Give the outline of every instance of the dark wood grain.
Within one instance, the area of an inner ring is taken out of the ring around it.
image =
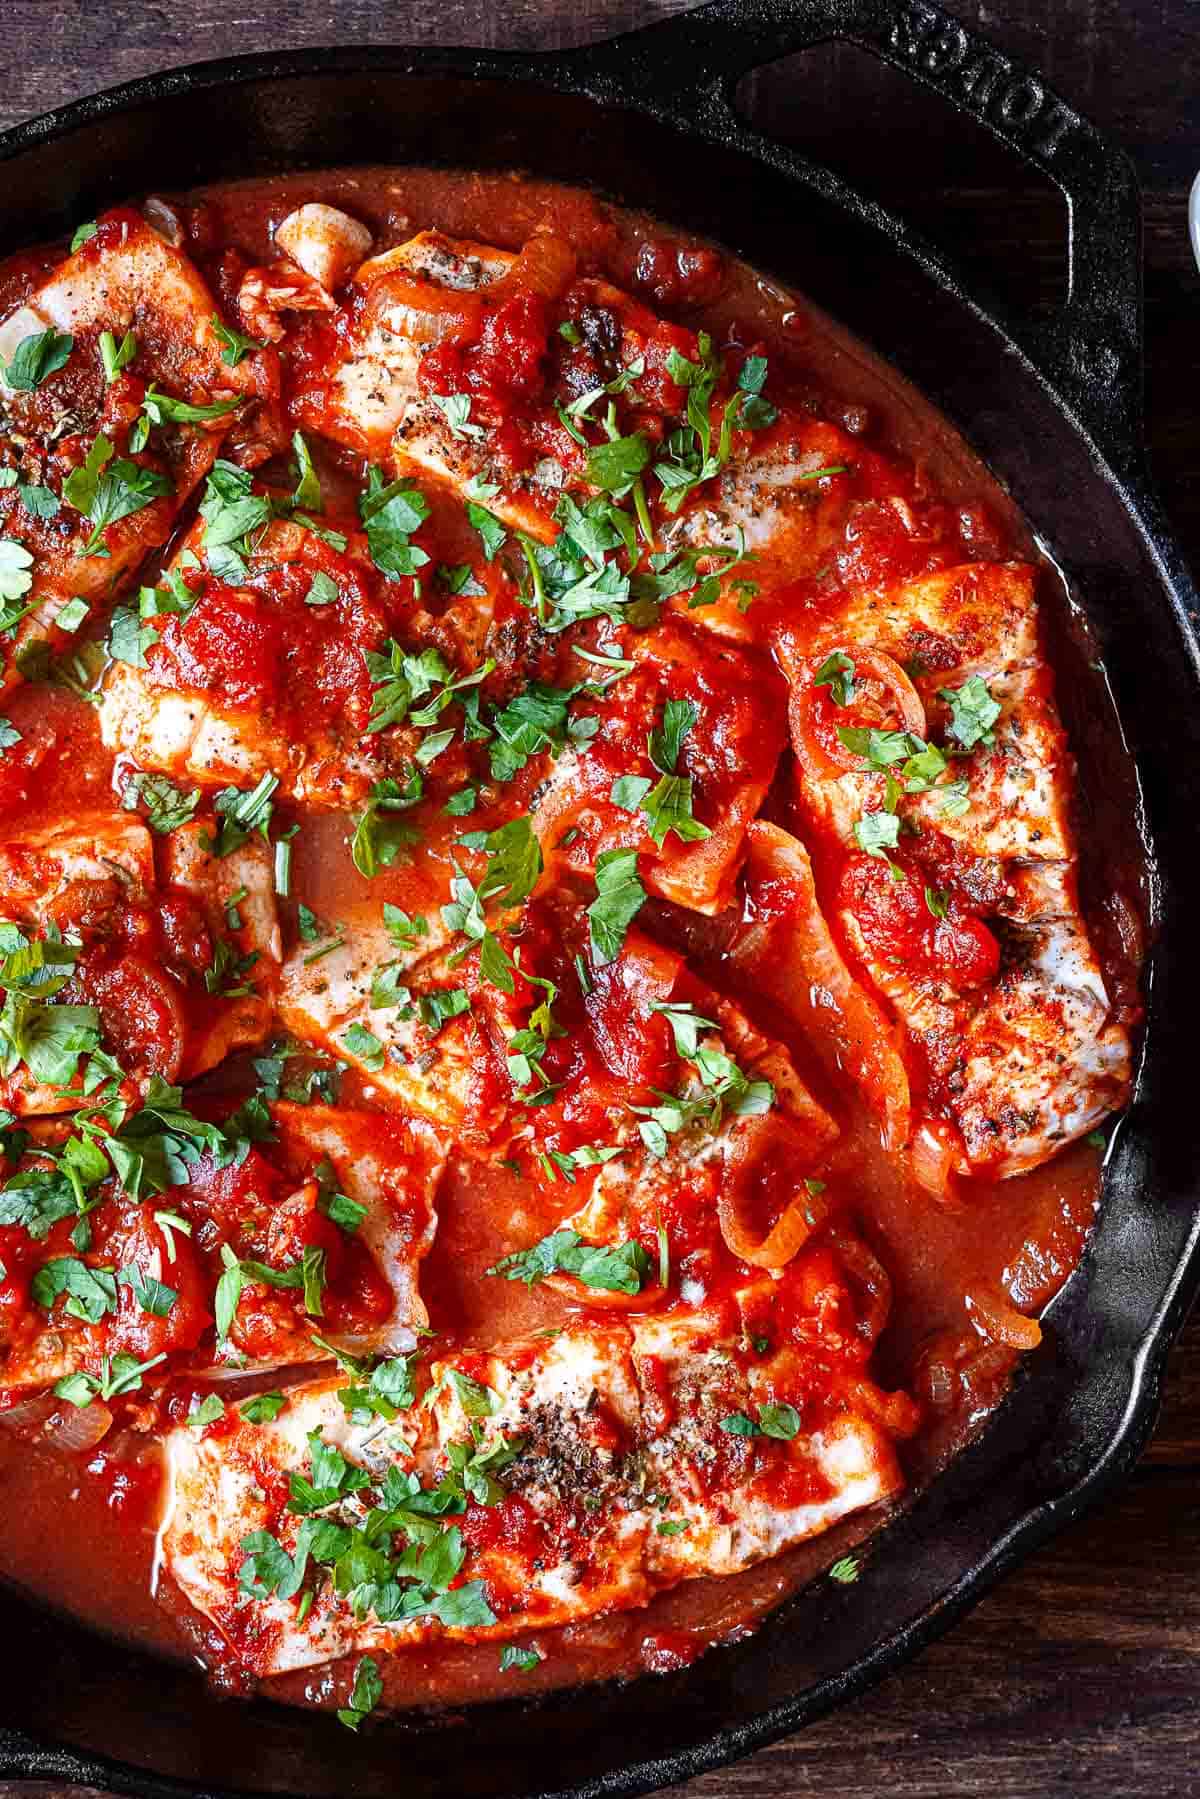
[[[1125,1491],[1033,1559],[940,1644],[855,1706],[740,1764],[676,1790],[679,1799],[772,1799],[818,1791],[824,1799],[1039,1799],[1048,1794],[1160,1799],[1200,1795],[1200,1324],[1193,1322],[1173,1354],[1156,1441]],[[1011,53],[1039,67],[1069,100],[1129,148],[1146,190],[1147,446],[1168,507],[1194,565],[1200,563],[1200,285],[1186,241],[1186,190],[1200,162],[1200,8],[1194,0],[958,0],[955,10]],[[0,125],[150,70],[239,51],[316,44],[402,41],[536,47],[582,42],[687,8],[688,0],[425,0],[382,8],[373,0],[246,0],[151,4],[8,0],[3,11],[6,75],[0,91]],[[767,129],[800,139],[957,252],[980,276],[1032,309],[1051,305],[1060,291],[1064,221],[1057,201],[986,143],[940,136],[935,115],[854,54],[818,52],[747,82],[743,103]],[[62,1789],[0,1786],[27,1799]],[[955,145],[952,169],[941,158],[947,141]]]

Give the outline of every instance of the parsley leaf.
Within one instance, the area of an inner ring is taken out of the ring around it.
[[[383,1682],[377,1663],[369,1656],[362,1656],[356,1666],[353,1685],[347,1707],[338,1708],[337,1717],[348,1729],[357,1730],[363,1719],[370,1714],[379,1702],[383,1692]]]
[[[587,908],[592,951],[598,963],[605,964],[615,960],[621,953],[629,925],[640,910],[646,899],[646,893],[638,874],[636,849],[615,849],[601,852],[595,863],[596,897]]]
[[[272,812],[272,796],[279,785],[279,776],[267,772],[252,789],[245,791],[232,787],[221,790],[214,798],[214,809],[221,817],[220,831],[212,847],[214,855],[222,859],[241,847],[256,832],[266,841]]]
[[[460,392],[449,395],[434,393],[430,395],[431,402],[442,412],[453,437],[466,439],[483,437],[485,433],[482,426],[469,420],[472,403],[470,394]]]
[[[100,333],[99,348],[105,376],[106,384],[111,385],[120,373],[135,358],[137,351],[137,340],[131,332],[126,332],[119,344],[111,331],[106,330]]]
[[[899,839],[900,820],[894,812],[884,811],[868,812],[855,821],[853,828],[855,838],[861,850],[868,854],[887,860],[886,851],[897,847]]]
[[[570,1274],[592,1289],[636,1295],[646,1283],[652,1268],[651,1258],[639,1243],[631,1241],[607,1247],[586,1244],[573,1229],[565,1228],[554,1232],[529,1249],[508,1254],[487,1270],[487,1274],[532,1286],[556,1271]]]
[[[74,336],[59,333],[51,326],[40,332],[31,334],[19,342],[7,366],[0,363],[0,370],[5,384],[10,390],[32,392],[50,375],[65,366],[74,347]]]
[[[473,501],[467,500],[465,509],[468,521],[472,527],[480,536],[486,561],[492,562],[508,537],[504,526],[493,512]]]
[[[979,744],[992,745],[995,740],[992,728],[1001,713],[1001,707],[992,696],[987,685],[979,675],[972,675],[956,689],[939,689],[939,696],[950,705],[952,714],[948,730],[968,752]]]
[[[63,498],[91,521],[93,529],[81,553],[87,555],[97,554],[102,548],[102,532],[111,525],[146,508],[157,499],[173,494],[173,484],[165,474],[142,467],[126,457],[113,461],[113,445],[102,435],[97,435],[82,465],[72,471],[63,482]]]
[[[240,1415],[248,1422],[258,1424],[273,1422],[283,1410],[287,1402],[286,1395],[280,1390],[256,1395],[239,1406]]]
[[[179,828],[193,816],[200,802],[200,789],[194,789],[186,795],[165,776],[135,770],[125,788],[122,803],[124,810],[135,810],[139,802],[145,806],[147,822],[156,833],[165,835]]]
[[[143,400],[143,410],[154,425],[210,422],[227,416],[244,404],[240,396],[204,404],[195,404],[160,392],[152,383]]]
[[[33,584],[31,571],[33,564],[32,554],[22,545],[14,540],[3,538],[0,542],[0,601],[8,602],[19,600],[30,591]],[[18,614],[17,618],[3,624],[4,629],[11,629],[23,614]]]
[[[253,494],[251,473],[224,459],[218,459],[210,470],[199,512],[205,523],[204,546],[209,568],[216,578],[237,586],[245,582],[248,572],[246,559],[252,554],[252,538],[266,526],[271,516],[271,506],[267,496]]]
[[[419,771],[414,770],[404,787],[392,777],[386,777],[372,785],[366,808],[357,820],[351,842],[351,855],[355,867],[365,878],[373,878],[381,868],[392,867],[403,850],[421,840],[420,830],[397,815],[411,809],[423,796],[423,782]]]
[[[801,1420],[795,1408],[786,1404],[761,1403],[756,1407],[759,1417],[757,1424],[745,1412],[735,1412],[720,1420],[720,1428],[728,1434],[746,1437],[765,1436],[785,1441],[791,1441],[799,1432]]]
[[[385,484],[379,470],[372,468],[369,474],[369,487],[359,498],[359,511],[366,532],[369,550],[376,567],[390,579],[396,580],[413,575],[430,560],[427,552],[409,541],[429,515],[430,507],[421,492],[399,480]]]
[[[588,455],[585,474],[590,484],[619,496],[627,492],[649,463],[652,452],[650,442],[643,433],[638,432],[629,436],[619,437],[594,447]]]
[[[222,346],[221,361],[227,366],[235,368],[248,353],[262,349],[263,345],[255,340],[226,325],[215,313],[211,319],[212,326]]]

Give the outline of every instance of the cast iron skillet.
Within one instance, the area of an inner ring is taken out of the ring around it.
[[[1140,441],[1139,203],[1128,162],[1040,81],[923,0],[718,0],[627,38],[563,55],[507,55],[454,50],[338,49],[236,59],[147,78],[23,125],[1,136],[0,253],[60,234],[124,196],[241,175],[368,161],[521,168],[584,183],[711,235],[800,288],[889,358],[955,422],[996,471],[1068,572],[1111,670],[1119,708],[1139,765],[1159,893],[1145,1057],[1137,1092],[1108,1159],[1102,1215],[1081,1267],[1056,1302],[1046,1343],[983,1435],[878,1538],[857,1585],[823,1582],[780,1608],[750,1640],[715,1651],[686,1672],[556,1696],[531,1710],[511,1700],[433,1726],[399,1722],[352,1737],[327,1717],[213,1699],[198,1673],[153,1662],[7,1593],[0,1595],[0,1774],[71,1779],[143,1795],[248,1791],[499,1799],[641,1793],[743,1755],[859,1692],[949,1626],[1005,1572],[1128,1472],[1152,1430],[1165,1352],[1200,1281],[1193,1078],[1200,958],[1185,910],[1195,902],[1200,713],[1194,591],[1145,478]],[[735,82],[753,66],[833,36],[863,44],[985,122],[1064,192],[1072,218],[1069,298],[1051,325],[1003,318],[898,221],[814,165],[747,130],[731,105]]]

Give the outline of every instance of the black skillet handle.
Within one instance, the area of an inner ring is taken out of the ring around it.
[[[1069,207],[1068,298],[1048,322],[1009,317],[1011,336],[1065,401],[1111,463],[1127,468],[1140,459],[1142,390],[1140,200],[1130,160],[1036,76],[928,0],[711,0],[708,4],[574,54],[571,60],[599,97],[616,101],[642,99],[725,142],[761,148],[762,140],[739,120],[731,105],[735,85],[748,71],[790,53],[831,39],[856,42],[939,93],[959,112],[971,115],[1058,186]],[[773,145],[773,159],[804,174],[804,161]],[[933,250],[931,260],[953,274],[949,260]],[[953,131],[947,130],[947,161],[953,158]]]

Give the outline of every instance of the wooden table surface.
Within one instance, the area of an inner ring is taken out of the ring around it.
[[[1153,1445],[1125,1491],[1034,1558],[950,1635],[857,1704],[740,1764],[675,1790],[675,1799],[776,1799],[812,1791],[827,1799],[939,1799],[978,1794],[1001,1799],[1094,1793],[1109,1799],[1168,1799],[1200,1793],[1200,1325],[1192,1322],[1173,1354],[1163,1414]],[[1123,143],[1135,158],[1146,194],[1147,434],[1153,468],[1192,565],[1200,568],[1200,285],[1186,243],[1186,190],[1200,163],[1200,4],[1192,0],[951,0],[952,8],[1008,51],[1041,69],[1068,100]],[[313,44],[403,41],[535,48],[584,41],[687,8],[687,0],[395,0],[385,8],[370,0],[180,0],[170,5],[129,0],[6,0],[0,126],[143,72],[233,52]],[[954,170],[939,165],[936,114],[857,56],[818,52],[753,79],[746,102],[773,130],[796,135],[943,240],[996,284],[1035,303],[1052,299],[1061,266],[1062,220],[1058,205],[1003,155],[954,135]]]

